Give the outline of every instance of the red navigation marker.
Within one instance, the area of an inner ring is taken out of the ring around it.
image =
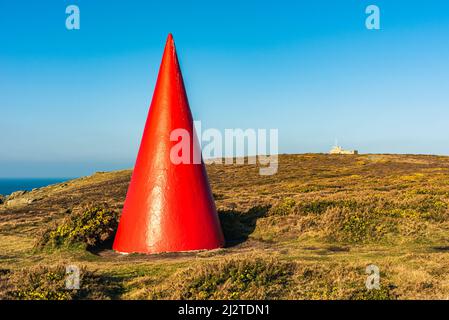
[[[200,152],[198,142],[194,132],[193,120],[189,106],[172,35],[169,33],[153,97],[136,162],[124,205],[123,211],[112,249],[124,253],[150,253],[173,252],[217,248],[225,245],[223,236],[203,161],[193,161],[194,152]],[[171,161],[170,154],[171,150],[179,141],[171,141],[170,134],[176,129],[185,129],[190,135],[190,157],[192,161],[177,164]]]

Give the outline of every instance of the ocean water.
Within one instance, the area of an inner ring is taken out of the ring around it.
[[[35,188],[39,188],[53,184],[59,183],[72,179],[70,178],[0,178],[0,195],[8,195],[15,191],[22,190],[30,191]]]

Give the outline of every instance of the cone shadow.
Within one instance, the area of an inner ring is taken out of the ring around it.
[[[219,210],[218,212],[221,225],[224,235],[226,244],[225,247],[232,247],[240,244],[246,241],[250,235],[254,232],[256,225],[258,219],[265,217],[268,213],[270,206],[256,206],[245,212],[233,210]]]

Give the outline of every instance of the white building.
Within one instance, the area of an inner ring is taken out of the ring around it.
[[[358,154],[358,151],[356,150],[345,150],[340,146],[336,145],[330,150],[329,154],[342,154],[353,155]]]

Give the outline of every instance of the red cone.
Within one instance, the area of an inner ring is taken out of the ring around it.
[[[171,34],[167,38],[166,45],[150,109],[133,173],[113,247],[116,251],[124,253],[156,253],[218,248],[224,246],[224,240],[208,181],[204,163],[194,164],[194,162],[175,164],[170,160],[170,150],[179,141],[170,141],[170,135],[173,130],[181,128],[189,131],[191,142],[191,160],[195,151],[200,153],[194,130],[193,122],[175,49],[173,38]]]

